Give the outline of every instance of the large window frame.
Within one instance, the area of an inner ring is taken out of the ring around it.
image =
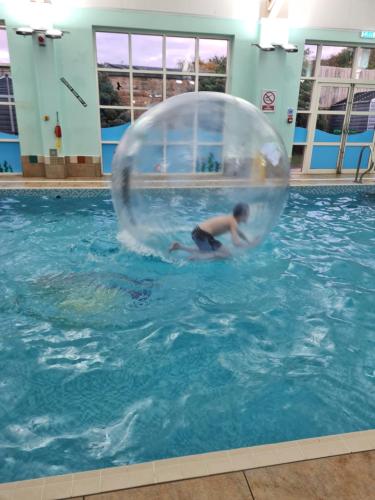
[[[359,66],[361,51],[363,49],[370,49],[375,50],[375,45],[365,44],[338,43],[312,40],[305,40],[305,46],[310,45],[317,46],[317,50],[313,74],[310,76],[304,76],[301,73],[300,82],[300,91],[302,82],[308,81],[312,82],[310,105],[309,109],[301,109],[297,104],[296,122],[298,115],[304,115],[307,119],[306,136],[305,140],[301,141],[293,140],[293,147],[303,147],[304,151],[302,164],[301,173],[326,173],[331,170],[323,170],[310,167],[310,163],[312,154],[315,119],[318,112],[319,92],[321,85],[327,84],[336,85],[347,85],[354,84],[358,86],[370,87],[374,80],[356,78],[357,72],[361,69]],[[324,77],[320,75],[322,51],[323,47],[331,47],[352,48],[354,51],[352,64],[349,78],[333,77]],[[351,173],[353,169],[345,169],[345,173]]]
[[[207,35],[194,35],[185,33],[141,31],[128,30],[124,31],[103,29],[95,29],[93,34],[94,38],[97,82],[98,96],[99,118],[98,123],[101,140],[102,160],[102,169],[104,173],[103,156],[103,146],[108,145],[117,146],[120,140],[106,140],[102,138],[102,132],[100,115],[101,109],[111,109],[116,110],[129,111],[131,118],[130,123],[133,124],[136,118],[135,114],[140,111],[146,111],[150,107],[138,106],[134,105],[134,95],[133,80],[136,75],[160,75],[162,79],[162,95],[161,102],[167,99],[167,77],[173,76],[177,79],[185,77],[192,77],[194,80],[194,92],[199,91],[199,82],[201,77],[206,78],[221,78],[225,83],[223,92],[228,93],[230,82],[230,72],[232,40],[231,36]],[[124,69],[107,67],[100,67],[97,61],[97,56],[96,33],[106,33],[121,34],[128,35],[128,53],[129,67]],[[132,62],[132,35],[146,35],[162,37],[162,69],[134,69]],[[130,106],[126,106],[118,105],[114,106],[104,105],[100,104],[99,85],[99,73],[108,73],[129,75]],[[167,45],[166,41],[168,37],[195,39],[195,57],[192,71],[184,71],[172,70],[167,68]],[[226,71],[223,73],[205,72],[199,70],[199,46],[200,40],[222,40],[227,42]],[[219,147],[223,148],[223,141],[217,142],[204,142],[198,140],[197,134],[193,134],[193,141],[188,146],[193,146],[194,156],[191,173],[197,173],[196,166],[196,160],[198,149],[203,146]],[[168,140],[168,142],[164,141],[163,146],[164,151],[170,146],[183,146],[182,142]]]

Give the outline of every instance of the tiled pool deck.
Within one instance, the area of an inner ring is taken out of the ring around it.
[[[263,500],[339,500],[343,499],[364,500],[375,498],[375,429],[352,433],[280,443],[157,461],[128,466],[124,466],[32,480],[0,484],[0,500],[51,500],[73,498],[77,500]],[[0,189],[8,190],[53,189],[110,189],[110,179],[67,179],[63,180],[35,179],[4,175],[0,177]],[[353,182],[353,176],[341,177],[326,175],[309,176],[294,174],[291,178],[291,186],[356,186]],[[365,180],[365,185],[375,185],[375,177]],[[154,187],[164,187],[162,180]],[[192,187],[190,183],[180,187]]]
[[[370,500],[374,498],[375,484],[375,450],[375,430],[352,433],[245,448],[163,460],[128,466],[124,466],[32,480],[0,484],[0,500],[52,500],[78,497],[93,500],[147,499],[176,500],[194,499],[231,500],[238,499],[286,499],[336,499]],[[335,457],[327,460],[321,460],[325,457]]]

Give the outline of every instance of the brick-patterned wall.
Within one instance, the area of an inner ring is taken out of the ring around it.
[[[26,177],[41,177],[54,178],[56,179],[70,177],[102,177],[101,166],[101,162],[100,157],[86,156],[44,157],[45,156],[28,155],[30,156],[22,156],[23,175]]]
[[[26,177],[45,177],[45,167],[44,156],[29,155],[31,156],[22,156],[21,158],[22,162],[23,174]]]

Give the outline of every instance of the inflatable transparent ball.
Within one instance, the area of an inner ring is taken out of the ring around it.
[[[170,243],[175,240],[194,247],[191,237],[192,230],[206,219],[219,215],[232,213],[234,206],[239,203],[246,203],[250,209],[247,222],[241,225],[241,230],[254,245],[261,243],[278,220],[286,201],[289,176],[289,162],[282,140],[263,113],[247,101],[227,94],[211,92],[191,92],[172,97],[148,110],[128,128],[116,150],[112,167],[112,196],[120,227],[120,239],[129,249],[145,254],[162,256],[167,254]],[[228,234],[217,238],[230,249],[231,242]]]

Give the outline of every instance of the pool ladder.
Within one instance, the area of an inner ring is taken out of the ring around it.
[[[374,170],[375,162],[375,150],[374,146],[366,145],[364,145],[361,150],[360,152],[359,159],[357,165],[356,173],[354,181],[356,183],[362,183],[362,180],[365,175],[370,173]],[[370,152],[370,159],[368,168],[359,176],[359,172],[363,154],[366,148],[369,148]]]

